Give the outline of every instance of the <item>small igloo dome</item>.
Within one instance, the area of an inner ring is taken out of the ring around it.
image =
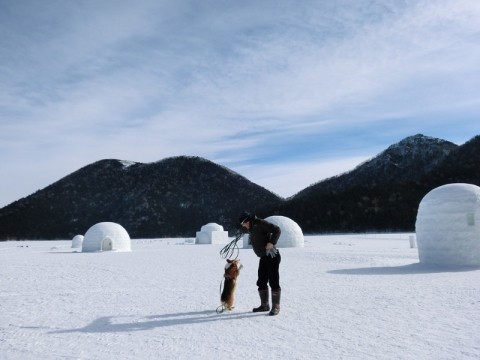
[[[103,222],[94,225],[88,229],[84,237],[82,248],[82,252],[109,251],[109,250],[118,251],[131,251],[131,240],[126,230],[119,224],[111,222]]]
[[[228,232],[223,230],[223,226],[215,223],[209,223],[201,227],[201,231],[196,233],[196,244],[226,244],[228,241]]]
[[[416,221],[416,233],[420,262],[425,264],[453,266],[480,266],[480,187],[470,184],[456,183],[438,187],[431,191],[421,200]]]
[[[201,231],[224,231],[223,225],[222,227],[221,225],[214,223],[209,223],[201,227]]]
[[[71,248],[81,248],[83,243],[84,237],[83,235],[77,235],[73,237],[72,242]]]

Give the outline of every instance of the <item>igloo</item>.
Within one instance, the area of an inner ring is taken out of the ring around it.
[[[223,230],[223,226],[215,223],[209,223],[201,227],[201,231],[196,233],[196,244],[227,244],[229,239],[228,238],[228,232]]]
[[[89,228],[84,237],[82,248],[82,252],[109,251],[111,250],[116,251],[131,251],[131,240],[128,233],[121,225],[111,222],[102,222],[96,224]]]
[[[304,247],[304,236],[302,231],[299,225],[291,219],[287,217],[283,216],[272,216],[265,218],[265,220],[279,226],[281,230],[281,234],[275,247],[281,248],[292,247]],[[248,234],[243,237],[243,247],[247,248],[251,247],[251,243],[249,242]]]
[[[480,266],[480,187],[470,184],[456,183],[441,186],[429,192],[420,202],[416,222],[416,235],[420,262],[426,264],[452,266]]]
[[[81,248],[83,243],[84,237],[83,235],[77,235],[73,237],[72,242],[71,248]]]

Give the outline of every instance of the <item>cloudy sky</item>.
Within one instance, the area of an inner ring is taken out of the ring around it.
[[[173,0],[0,0],[0,207],[43,188],[87,164],[108,158],[152,163],[170,156],[185,155],[200,156],[232,169],[281,196],[287,197],[320,180],[349,170],[405,137],[419,133],[462,144],[480,133],[480,1],[476,0],[251,0],[233,1],[221,0],[183,1]]]

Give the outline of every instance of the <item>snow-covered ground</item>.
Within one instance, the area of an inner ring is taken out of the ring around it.
[[[218,314],[214,311],[219,305],[220,287],[225,261],[218,255],[222,245],[188,245],[188,239],[145,239],[132,241],[132,252],[82,253],[70,248],[71,241],[0,242],[0,359],[330,359],[480,359],[480,269],[435,269],[418,266],[418,251],[410,247],[408,234],[383,235],[306,236],[304,248],[281,248],[282,260],[281,266],[282,304],[280,314],[275,317],[250,312],[259,302],[255,284],[258,261],[251,249],[242,249],[239,256],[244,266],[236,293],[236,309],[231,312]]]

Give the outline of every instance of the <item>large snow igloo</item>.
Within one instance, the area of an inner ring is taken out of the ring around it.
[[[421,200],[416,221],[416,232],[419,256],[420,262],[425,264],[451,266],[480,266],[480,187],[471,184],[456,183],[441,186],[432,190]]]
[[[111,251],[131,251],[131,240],[129,235],[125,229],[119,224],[111,222],[102,222],[96,224],[89,228],[84,237],[82,245],[82,252]]]
[[[287,217],[283,216],[276,216],[278,215],[265,218],[265,220],[276,225],[280,227],[281,231],[281,234],[277,242],[276,247],[280,248],[293,247],[304,247],[304,236],[302,231],[299,225],[291,219]],[[248,238],[248,233],[243,238],[243,248],[250,248],[251,244]]]
[[[227,244],[229,239],[228,238],[228,232],[224,230],[223,226],[215,223],[209,223],[201,227],[201,231],[196,233],[196,239],[195,244]]]

